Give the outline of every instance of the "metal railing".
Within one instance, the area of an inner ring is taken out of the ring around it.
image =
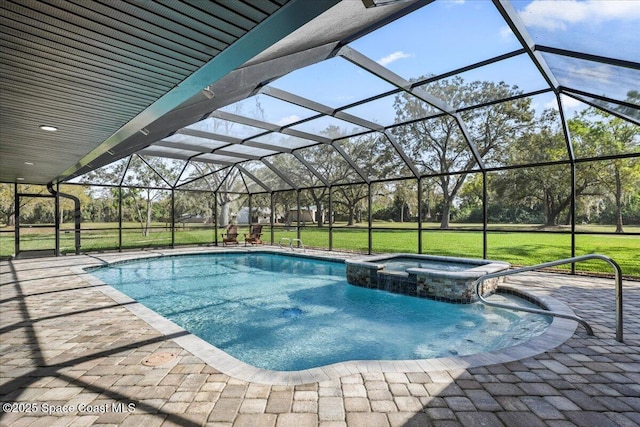
[[[282,244],[285,240],[289,242],[289,247],[292,251],[294,250],[293,243],[297,241],[302,248],[304,253],[305,251],[306,253],[306,249],[301,239],[295,238],[281,237],[278,243],[278,247],[283,248]]]
[[[567,264],[571,264],[582,261],[596,259],[605,261],[613,267],[615,275],[616,287],[616,340],[623,343],[623,303],[622,280],[622,272],[620,266],[612,259],[604,255],[598,254],[589,254],[587,255],[579,256],[535,265],[487,274],[477,279],[474,285],[476,295],[481,302],[487,305],[502,308],[521,311],[554,316],[574,320],[583,325],[589,335],[594,336],[593,330],[586,321],[578,316],[539,309],[520,307],[488,301],[481,294],[480,287],[483,282],[488,279],[512,275]]]

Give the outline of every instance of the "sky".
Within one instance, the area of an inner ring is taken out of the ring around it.
[[[351,47],[407,80],[427,75],[436,75],[520,49],[521,45],[490,0],[437,0],[420,9],[352,42]],[[640,63],[640,0],[512,0],[512,5],[536,44]],[[290,73],[274,81],[271,85],[334,108],[338,108],[396,88],[340,57],[335,57]],[[623,100],[628,89],[640,90],[640,71],[544,53],[543,57],[562,85],[595,92]],[[504,82],[526,92],[547,88],[546,82],[526,54],[461,74],[466,82],[483,81]],[[283,126],[314,116],[316,112],[264,95],[258,95],[226,107],[222,110]],[[394,123],[393,95],[344,111],[386,126]],[[229,135],[244,139],[262,133],[263,129],[234,124],[228,127],[221,120],[209,118],[188,128]],[[356,130],[357,126],[331,117],[324,117],[293,127],[298,130],[319,134],[331,124],[339,125],[346,132]],[[310,141],[270,134],[255,141],[281,145],[291,148],[307,145]],[[558,107],[553,92],[533,97],[532,106],[538,111]],[[587,106],[567,96],[562,96],[565,115],[569,118]],[[198,144],[192,137],[177,135],[169,138],[183,139]],[[202,145],[209,147],[213,141],[206,139]]]
[[[490,0],[437,0],[416,11],[351,43],[351,47],[408,80],[427,75],[437,75],[522,48],[520,44]],[[590,0],[582,1],[516,0],[511,3],[536,44],[630,61],[640,62],[640,0]],[[274,81],[271,85],[336,109],[395,88],[339,56],[293,72]],[[595,92],[623,100],[628,89],[640,89],[640,71],[544,53],[544,58],[562,85]],[[481,80],[504,82],[526,92],[547,88],[546,82],[526,54],[461,74],[466,82]],[[260,95],[224,109],[280,125],[284,125],[312,116],[314,112]],[[385,125],[393,124],[393,102],[393,97],[358,107],[348,112]],[[557,106],[554,95],[550,93],[534,98],[534,107],[539,111]],[[318,133],[327,126],[328,118],[294,127],[305,132]],[[585,106],[571,97],[563,97],[566,115],[570,117]],[[256,108],[257,101],[262,108]]]

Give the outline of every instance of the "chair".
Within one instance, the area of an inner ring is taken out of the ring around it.
[[[223,242],[223,246],[226,246],[226,244],[239,244],[238,239],[237,241],[238,234],[237,225],[233,224],[231,224],[227,226],[226,233],[221,234]]]
[[[249,234],[244,234],[245,238],[245,245],[246,247],[247,243],[251,243],[252,245],[257,244],[263,244],[263,241],[261,239],[262,229],[262,225],[257,225],[251,226],[251,230]]]

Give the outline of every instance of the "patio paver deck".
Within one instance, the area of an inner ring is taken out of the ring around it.
[[[531,357],[483,366],[449,369],[445,363],[409,363],[397,372],[382,363],[344,365],[326,374],[326,379],[302,384],[309,375],[304,372],[269,383],[269,377],[260,372],[252,373],[254,382],[243,379],[246,373],[227,375],[180,345],[186,334],[179,330],[165,335],[127,309],[135,304],[119,303],[100,290],[104,285],[90,283],[77,273],[78,267],[138,255],[193,252],[202,248],[5,261],[0,263],[0,400],[3,404],[0,425],[15,426],[31,425],[258,426],[280,427],[293,426],[503,426],[640,426],[640,282],[624,282],[624,343],[615,342],[614,280],[543,273],[510,277],[509,285],[548,295],[564,302],[593,326],[596,336],[590,338],[580,326],[564,344]],[[176,359],[158,366],[144,366],[142,360],[161,351],[175,353]]]

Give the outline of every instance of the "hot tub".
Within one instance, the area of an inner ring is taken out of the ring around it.
[[[346,268],[347,280],[351,284],[368,288],[385,290],[391,292],[457,303],[470,303],[476,301],[474,282],[480,277],[486,274],[508,269],[511,265],[504,262],[478,259],[409,254],[395,254],[375,256],[346,261]],[[494,292],[505,277],[486,279],[481,289],[482,295]]]

